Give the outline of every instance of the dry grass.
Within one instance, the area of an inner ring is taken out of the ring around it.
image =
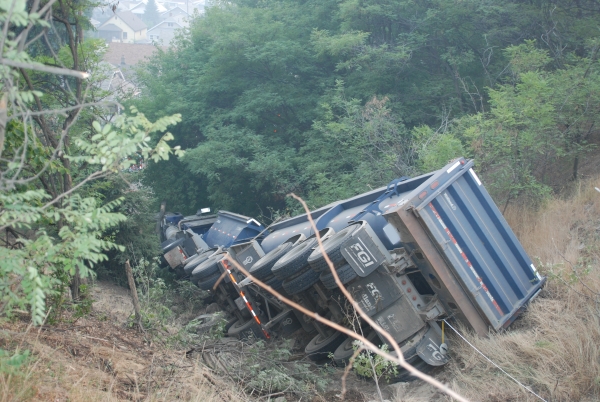
[[[0,402],[35,401],[69,402],[156,401],[173,401],[177,400],[202,402],[245,401],[250,399],[235,385],[225,381],[195,359],[185,355],[185,350],[175,350],[155,343],[137,331],[125,327],[114,319],[106,319],[106,312],[95,311],[91,316],[81,319],[75,324],[64,324],[27,331],[25,322],[3,323],[0,327],[0,348],[7,350],[30,350],[33,358],[15,374],[10,375],[0,369]]]
[[[548,282],[540,297],[532,304],[522,319],[518,320],[509,331],[482,340],[468,333],[469,341],[512,375],[549,401],[578,401],[597,400],[600,396],[600,213],[600,194],[593,187],[600,187],[600,178],[579,184],[570,198],[552,200],[539,211],[526,211],[516,208],[506,212],[507,220],[542,273],[548,276]],[[460,339],[451,336],[453,360],[445,374],[454,389],[472,400],[483,401],[533,401],[538,399],[520,387],[482,358]]]

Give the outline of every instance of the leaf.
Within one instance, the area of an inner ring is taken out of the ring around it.
[[[97,132],[102,133],[102,128],[100,124],[97,121],[93,121],[92,124],[93,127]]]

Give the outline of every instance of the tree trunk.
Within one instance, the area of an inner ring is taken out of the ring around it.
[[[131,293],[132,300],[135,312],[135,321],[141,331],[143,331],[143,328],[141,320],[141,314],[138,296],[136,287],[133,276],[132,271],[129,261],[130,260],[126,260],[125,264],[125,268]]]
[[[80,277],[78,268],[76,268],[75,274],[71,280],[70,285],[69,285],[71,290],[72,300],[77,302],[80,298],[80,293],[81,277]]]

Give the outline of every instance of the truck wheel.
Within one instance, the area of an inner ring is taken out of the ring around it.
[[[212,290],[212,289],[219,278],[220,278],[221,274],[222,273],[218,272],[203,281],[199,281],[195,282],[199,288],[203,289],[204,290]]]
[[[253,336],[258,337],[256,330],[258,330],[256,322],[251,318],[250,320],[245,322],[237,321],[228,329],[227,336],[232,337],[236,337],[243,340],[247,339]]]
[[[280,245],[265,255],[258,261],[252,267],[249,272],[253,276],[261,280],[271,275],[271,269],[276,262],[286,253],[293,247],[293,242],[285,242]]]
[[[316,272],[309,268],[306,268],[306,270],[295,276],[287,279],[283,282],[283,287],[286,292],[291,295],[301,292],[307,289],[314,284],[318,282],[320,274]]]
[[[206,261],[206,258],[197,258],[201,256],[195,256],[187,260],[185,266],[184,264],[183,270],[187,275],[191,275],[195,268],[203,262]]]
[[[234,318],[228,320],[225,325],[224,328],[224,334],[227,335],[229,330],[238,320],[238,319],[234,317]]]
[[[334,352],[342,342],[346,339],[346,335],[340,332],[336,331],[335,333],[327,337],[323,337],[319,334],[313,338],[305,348],[305,353],[311,360],[316,361],[321,360],[327,358],[329,354]]]
[[[271,276],[264,279],[263,280],[264,283],[269,286],[274,290],[278,291],[282,289],[282,285],[283,281],[279,278],[278,278],[273,275],[271,275]]]
[[[196,321],[195,329],[197,334],[202,334],[207,333],[215,326],[223,322],[224,320],[222,317],[222,315],[217,313],[218,314],[204,314],[197,317],[191,321]]]
[[[198,254],[190,258],[189,258],[185,261],[183,266],[184,270],[187,274],[191,274],[195,268],[196,267],[200,264],[207,260],[213,253],[214,255],[214,250],[210,250],[200,254]]]
[[[358,276],[353,268],[348,264],[336,269],[336,272],[342,284],[347,284]],[[323,284],[327,289],[331,290],[337,288],[338,286],[331,271],[327,269],[320,274],[320,279]]]
[[[422,372],[427,373],[435,367],[428,364],[418,356],[416,356],[411,359],[407,360],[411,365],[417,369]],[[390,382],[408,382],[416,380],[418,377],[413,376],[410,372],[406,370],[399,366],[398,369],[399,373],[394,377],[392,378]]]
[[[197,267],[192,271],[191,278],[191,282],[198,282],[204,280],[209,277],[216,273],[220,276],[220,271],[218,263],[224,258],[225,254],[218,254],[208,258],[203,262],[197,265]]]
[[[318,241],[316,236],[309,238],[291,250],[276,262],[272,269],[272,273],[283,280],[292,275],[298,272],[308,265],[307,259],[312,253],[314,247],[318,245]],[[326,236],[331,236],[336,232],[331,228],[327,228],[320,231],[319,234],[321,237]]]
[[[336,268],[345,263],[344,258],[341,253],[340,248],[344,241],[351,236],[354,231],[357,227],[357,225],[351,225],[330,237],[323,244],[324,253],[326,253]],[[319,247],[317,247],[308,258],[308,262],[313,270],[320,272],[329,267]]]
[[[354,338],[348,337],[335,351],[333,355],[334,363],[339,367],[344,367],[348,364],[350,359],[353,355],[355,351],[353,347]],[[367,335],[367,339],[376,345],[380,342],[377,335],[377,332],[373,330]]]

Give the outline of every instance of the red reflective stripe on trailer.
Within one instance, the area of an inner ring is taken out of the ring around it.
[[[260,327],[264,334],[267,339],[270,339],[268,332],[264,329],[260,320],[247,299],[243,291],[240,290],[239,293],[242,298],[244,301],[246,306],[250,312],[254,319]],[[231,279],[233,283],[237,285],[237,282],[232,274],[232,273],[228,265],[228,261],[227,260],[223,260],[223,264]]]
[[[492,303],[500,314],[504,314],[502,310],[494,298],[489,291],[487,287],[484,283],[482,279],[476,271],[469,260],[466,255],[458,244],[456,240],[447,226],[446,226],[441,217],[433,205],[429,203],[430,208],[441,225],[442,226],[459,253],[478,281]]]

